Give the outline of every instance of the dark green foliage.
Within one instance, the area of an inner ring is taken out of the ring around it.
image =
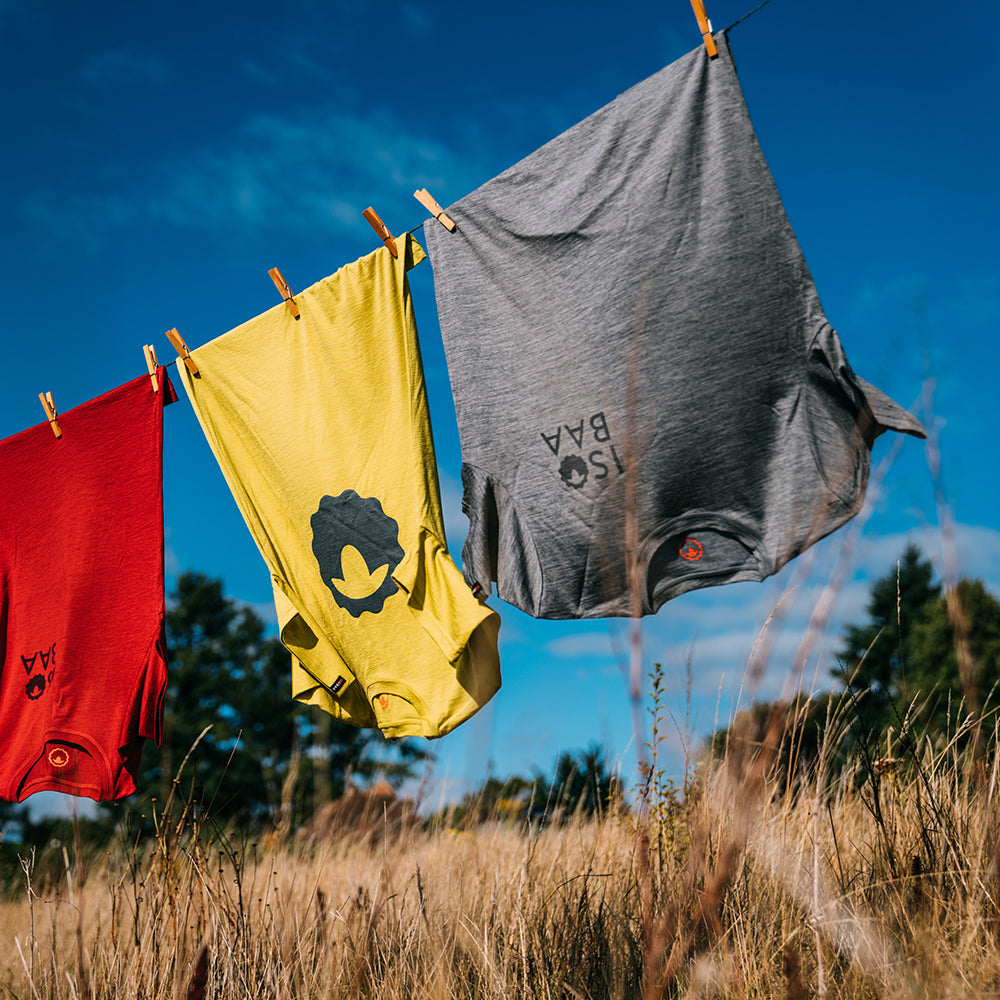
[[[940,598],[941,588],[934,581],[933,567],[916,546],[909,544],[897,566],[872,583],[867,608],[868,621],[860,625],[847,625],[843,645],[837,656],[838,666],[831,672],[848,693],[857,697],[855,710],[860,728],[866,731],[883,730],[905,714],[904,676],[915,646],[915,626],[929,605]]]
[[[161,810],[173,789],[175,801],[192,801],[216,820],[268,825],[284,819],[294,827],[322,801],[340,795],[350,774],[364,779],[377,772],[396,784],[410,776],[413,762],[427,755],[417,744],[404,740],[390,747],[380,734],[338,722],[316,707],[299,704],[291,698],[289,654],[277,638],[267,636],[265,623],[251,608],[241,607],[224,594],[222,581],[188,571],[179,577],[167,611],[168,685],[164,703],[164,727],[161,747],[145,747],[139,795],[124,807],[149,813],[149,799],[156,796]]]
[[[160,752],[147,746],[143,761],[146,787],[157,787],[164,802],[183,759],[204,729],[209,728],[193,752],[181,776],[182,788],[198,787],[197,797],[213,800],[211,810],[215,816],[259,815],[277,801],[299,727],[289,701],[287,655],[277,640],[265,638],[265,623],[249,608],[238,608],[223,592],[222,582],[191,572],[180,576],[167,613],[168,685],[164,703],[164,733]]]
[[[546,785],[543,779],[537,776],[533,779],[515,775],[502,780],[490,775],[479,789],[465,794],[458,804],[447,807],[431,820],[432,824],[458,828],[469,828],[489,820],[501,820],[527,823],[533,816],[541,816],[545,809]]]
[[[831,774],[841,769],[845,760],[842,736],[843,727],[835,723],[839,716],[841,695],[829,691],[811,698],[800,695],[792,701],[756,702],[738,714],[730,727],[719,729],[709,738],[712,756],[720,759],[723,755],[738,756],[741,768],[748,769],[763,755],[767,761],[766,772],[778,794],[795,794],[804,782],[812,781],[821,755],[828,763]]]
[[[487,820],[503,820],[524,823],[546,823],[563,819],[576,812],[586,816],[603,815],[616,800],[619,790],[616,778],[607,771],[603,747],[592,743],[586,751],[562,752],[556,760],[551,781],[537,770],[532,778],[515,775],[502,780],[490,775],[477,791],[466,794],[459,804],[446,808],[431,822],[456,827],[469,827]]]
[[[792,787],[814,772],[813,766],[823,754],[829,776],[855,768],[860,779],[915,753],[919,739],[928,735],[935,743],[952,738],[960,721],[989,709],[1000,672],[1000,604],[978,580],[960,580],[949,596],[934,579],[933,565],[911,544],[890,571],[871,584],[865,623],[847,625],[833,674],[841,689],[790,704],[761,703],[741,715],[732,729],[714,732],[710,743],[717,756],[726,746],[750,759],[768,743],[773,765]],[[961,675],[959,650],[963,634],[969,654],[966,678]],[[971,729],[957,744],[968,743]],[[955,621],[965,623],[957,631]]]
[[[964,678],[960,674],[958,651],[959,643],[945,597],[940,597],[928,605],[914,627],[909,658],[903,685],[904,696],[919,701],[918,718],[928,729],[944,734],[955,729],[956,716],[983,709],[994,701],[990,696],[1000,677],[1000,602],[987,592],[981,580],[959,580],[953,596],[953,612],[965,619],[968,631],[968,650],[971,657],[971,676]]]
[[[64,843],[68,834],[89,844],[104,843],[114,835],[129,843],[154,832],[169,801],[176,817],[186,805],[190,816],[222,825],[234,822],[249,830],[280,826],[288,832],[310,816],[319,805],[342,794],[349,780],[364,782],[378,775],[396,787],[413,775],[414,765],[429,756],[420,740],[387,742],[378,731],[363,730],[339,722],[317,707],[301,704],[291,699],[289,654],[277,638],[266,635],[266,623],[250,608],[242,607],[225,595],[222,581],[191,571],[180,575],[166,611],[168,678],[161,745],[145,744],[135,796],[103,805],[95,819],[81,819],[74,828],[68,819],[29,821],[26,809],[0,802],[0,830],[7,828],[0,858],[0,881],[18,873],[17,854],[50,843]]]
[[[1000,665],[1000,605],[978,580],[959,580],[950,596],[934,581],[932,564],[912,545],[907,548],[897,567],[872,584],[866,624],[848,626],[835,675],[852,701],[853,725],[856,743],[872,757],[878,757],[890,729],[903,736],[902,750],[911,747],[913,735],[940,739],[955,731],[958,718],[984,709]],[[970,677],[961,678],[959,664],[960,635],[956,633],[955,619],[964,623],[961,630],[970,656]]]
[[[591,744],[586,750],[578,753],[564,752],[557,759],[553,779],[548,789],[547,799],[551,806],[571,812],[579,812],[588,816],[605,814],[613,802],[616,792],[616,780],[607,770],[603,745]]]
[[[556,760],[551,781],[538,771],[530,779],[516,774],[504,779],[489,777],[476,791],[467,793],[457,805],[449,806],[431,820],[432,824],[467,828],[489,820],[544,824],[563,820],[575,812],[585,816],[604,815],[617,800],[619,793],[617,778],[608,773],[603,747],[595,743],[584,750],[562,752]]]

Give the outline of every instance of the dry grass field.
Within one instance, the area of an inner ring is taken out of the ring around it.
[[[496,820],[461,831],[391,821],[386,807],[309,838],[281,836],[250,843],[235,830],[223,835],[177,808],[144,853],[122,841],[101,856],[56,846],[58,866],[24,856],[22,881],[0,901],[0,988],[10,997],[42,1000],[96,998],[370,998],[459,1000],[699,997],[971,998],[1000,996],[1000,823],[997,758],[964,759],[953,748],[924,746],[906,763],[881,762],[862,782],[849,773],[835,781],[824,775],[824,759],[806,781],[787,782],[788,755],[776,752],[782,741],[796,738],[798,716],[785,712],[756,733],[732,736],[727,753],[703,765],[683,791],[650,772],[644,807],[538,828]],[[828,735],[844,723],[833,716]]]

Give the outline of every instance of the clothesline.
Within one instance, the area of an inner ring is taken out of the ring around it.
[[[283,302],[190,353],[173,329],[177,374],[270,574],[281,640],[291,653],[292,696],[353,724],[397,736],[441,737],[483,706],[499,688],[498,613],[485,602],[492,595],[538,619],[641,617],[691,589],[765,578],[856,515],[864,503],[873,441],[886,430],[925,436],[918,421],[853,371],[822,307],[753,131],[725,33],[714,59],[699,46],[450,206],[456,227],[421,224],[398,238],[376,228],[385,246],[294,295],[272,268]],[[143,376],[74,409],[68,440],[55,447],[43,426],[0,442],[0,466],[18,470],[1,500],[0,579],[10,580],[6,643],[17,669],[1,671],[0,731],[18,734],[0,767],[0,796],[16,800],[46,787],[108,799],[132,792],[143,740],[160,739],[165,666],[156,634],[163,622],[162,407],[177,397],[166,377],[154,398]],[[463,507],[470,523],[459,564],[448,553],[408,271],[429,256],[462,451]],[[110,726],[93,712],[111,682],[89,665],[129,678]],[[140,526],[124,525],[117,511],[124,496]],[[144,461],[126,433],[145,433]],[[90,631],[70,612],[87,606]],[[122,582],[100,588],[97,607],[93,580]]]
[[[398,257],[398,248],[391,233],[371,207],[363,213],[394,258]],[[290,310],[297,320],[300,314],[292,291],[278,269],[273,267],[268,273],[281,294],[284,303]],[[190,349],[175,328],[166,332],[167,338],[191,372],[197,375],[198,369],[190,354]],[[433,212],[443,227],[452,232],[455,225],[424,188],[413,195],[426,207]],[[39,397],[54,432],[60,437],[55,408],[50,393],[42,393]],[[144,349],[150,376],[155,379],[154,370],[157,360],[155,349],[147,345]],[[405,232],[403,237],[410,237],[416,230],[424,227],[425,223],[421,222],[412,229]]]
[[[732,23],[726,28],[722,30],[727,32],[769,4],[772,0],[765,0]]]
[[[39,397],[47,418],[58,436],[57,414],[50,393],[40,393]],[[725,34],[769,4],[772,0],[764,0],[721,31],[720,34]],[[423,192],[415,192],[415,197],[433,212],[432,204],[435,208],[439,208],[425,189]],[[384,228],[387,239],[391,242],[392,238],[379,217],[368,208],[366,216],[371,212],[375,221],[367,219],[378,234],[380,226]],[[424,220],[409,230],[405,231],[406,235],[411,235],[417,231],[424,228],[428,220]],[[438,220],[450,231],[454,224],[450,226],[445,224],[439,216]],[[176,361],[165,362],[164,367],[175,365]]]

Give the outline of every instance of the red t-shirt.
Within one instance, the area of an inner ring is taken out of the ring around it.
[[[0,443],[0,798],[20,802],[35,791],[55,790],[106,801],[133,793],[144,739],[159,742],[166,675],[163,638],[162,411],[177,396],[163,368],[159,368],[157,394],[145,375],[58,416],[62,437],[56,439],[47,421]]]

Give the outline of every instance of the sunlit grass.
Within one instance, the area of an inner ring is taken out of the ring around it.
[[[1000,822],[996,757],[969,759],[952,748],[921,744],[905,762],[872,772],[827,773],[825,764],[847,726],[847,713],[831,711],[818,765],[788,782],[789,757],[777,750],[795,742],[802,710],[776,713],[761,732],[732,731],[728,748],[680,789],[650,774],[645,811],[622,809],[541,829],[497,819],[461,831],[404,825],[372,838],[370,826],[325,837],[248,840],[178,813],[143,852],[120,836],[104,855],[61,846],[43,867],[26,852],[21,878],[0,904],[0,987],[16,998],[252,998],[355,997],[406,998],[900,997],[988,997],[1000,991]]]

